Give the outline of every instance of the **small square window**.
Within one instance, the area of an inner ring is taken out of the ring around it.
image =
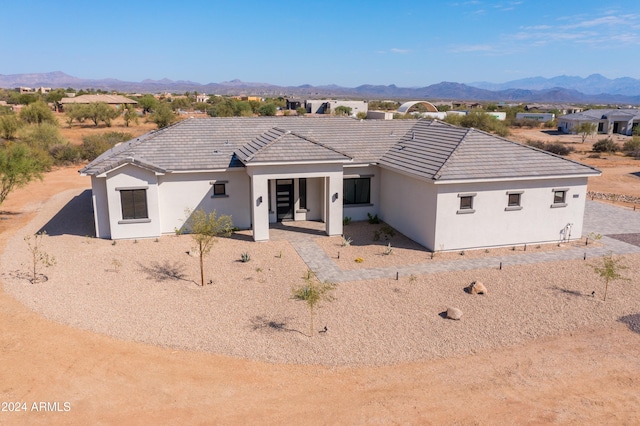
[[[464,210],[473,209],[473,197],[471,196],[461,196],[460,199],[460,210]]]
[[[221,196],[226,195],[226,184],[224,183],[215,183],[213,186],[213,195],[216,196]]]
[[[554,191],[554,198],[553,203],[556,204],[564,204],[566,201],[566,191],[562,190],[556,190],[558,191]]]
[[[519,207],[521,202],[521,194],[519,193],[513,193],[508,195],[508,206],[511,207]]]

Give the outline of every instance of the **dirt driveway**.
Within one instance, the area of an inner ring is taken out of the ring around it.
[[[0,424],[163,424],[189,423],[210,424],[444,424],[548,424],[640,424],[640,329],[633,330],[621,323],[606,329],[583,329],[571,334],[536,340],[525,345],[426,362],[383,367],[337,368],[297,365],[277,365],[194,352],[185,352],[119,340],[61,325],[38,316],[4,293],[0,291],[0,402]],[[47,175],[45,183],[35,183],[11,195],[2,206],[0,244],[29,220],[33,212],[54,193],[74,187],[89,187],[88,180],[79,178],[74,169],[62,169]]]

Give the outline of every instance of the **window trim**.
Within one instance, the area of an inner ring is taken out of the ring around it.
[[[569,194],[569,188],[553,188],[552,190],[553,198],[553,202],[550,207],[553,208],[558,208],[565,207],[568,205],[566,201]],[[556,197],[557,192],[563,192],[563,200],[560,202],[556,202],[555,196]]]
[[[368,176],[359,176],[355,177],[343,178],[343,196],[342,194],[343,202],[343,206],[348,207],[360,207],[373,205],[371,203],[371,186],[372,178]],[[356,182],[359,180],[364,180],[368,181],[368,190],[366,200],[362,202],[355,202],[351,203],[347,201],[345,186],[349,181],[353,181],[354,187],[354,199],[357,200],[358,198],[356,194]]]
[[[505,207],[505,211],[516,211],[521,210],[523,209],[522,204],[522,195],[525,191],[508,191],[506,192],[507,198],[507,206]],[[517,204],[510,204],[510,199],[511,195],[518,195],[518,200]]]
[[[474,205],[476,200],[474,200],[478,193],[460,193],[456,196],[459,198],[459,208],[455,214],[471,214],[475,213]],[[470,207],[463,207],[462,203],[465,198],[470,198]]]
[[[217,180],[213,181],[210,181],[210,185],[212,186],[212,193],[211,198],[228,198],[229,196],[226,192],[226,188],[228,181],[226,180]],[[222,194],[217,194],[215,193],[217,185],[218,186],[223,186],[223,189],[224,193]]]
[[[152,221],[149,217],[149,210],[148,199],[147,194],[148,186],[140,186],[136,187],[118,187],[114,189],[120,193],[120,210],[122,219],[118,221],[118,224],[137,223],[148,223]],[[123,193],[133,192],[136,191],[143,191],[144,197],[144,216],[137,217],[135,210],[135,202],[134,205],[134,217],[128,218],[124,218],[125,215],[123,199]]]

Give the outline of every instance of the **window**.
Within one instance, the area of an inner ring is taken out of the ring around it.
[[[229,197],[226,193],[226,184],[229,182],[225,180],[218,180],[216,181],[211,181],[210,183],[213,187],[213,192],[211,197],[214,198],[220,198]]]
[[[302,209],[306,209],[307,207],[307,191],[306,178],[300,178],[299,181],[299,208]]]
[[[523,191],[507,191],[507,207],[504,209],[507,211],[522,210],[521,202]]]
[[[550,206],[553,208],[559,207],[563,207],[567,206],[566,201],[567,194],[568,192],[568,188],[562,188],[560,189],[557,188],[553,189],[553,204]]]
[[[347,205],[370,204],[370,178],[349,178],[343,180],[343,196],[344,200],[343,204]]]
[[[122,219],[125,220],[144,219],[148,219],[146,189],[132,189],[128,190],[120,190],[122,213]]]
[[[226,184],[224,183],[215,183],[213,186],[213,195],[216,196],[222,196],[226,195]]]
[[[466,193],[464,194],[458,194],[458,198],[460,199],[459,209],[456,214],[466,214],[475,212],[474,208],[474,198],[476,195],[476,193]]]

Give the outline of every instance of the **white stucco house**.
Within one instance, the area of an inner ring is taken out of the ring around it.
[[[581,236],[588,178],[601,174],[597,169],[530,147],[474,129],[459,128],[439,121],[423,120],[358,120],[347,118],[274,117],[245,118],[222,118],[189,119],[121,144],[103,154],[79,172],[91,177],[96,237],[116,239],[159,237],[184,226],[185,209],[202,209],[231,215],[235,226],[251,230],[255,241],[269,240],[269,225],[281,221],[323,221],[327,235],[343,234],[343,217],[363,220],[371,213],[430,250],[453,250],[577,239]]]
[[[597,125],[597,133],[602,134],[619,134],[631,136],[634,130],[640,123],[640,109],[630,108],[624,109],[594,109],[562,116],[558,117],[558,130],[564,133],[575,133],[580,125],[584,123],[591,123]]]

